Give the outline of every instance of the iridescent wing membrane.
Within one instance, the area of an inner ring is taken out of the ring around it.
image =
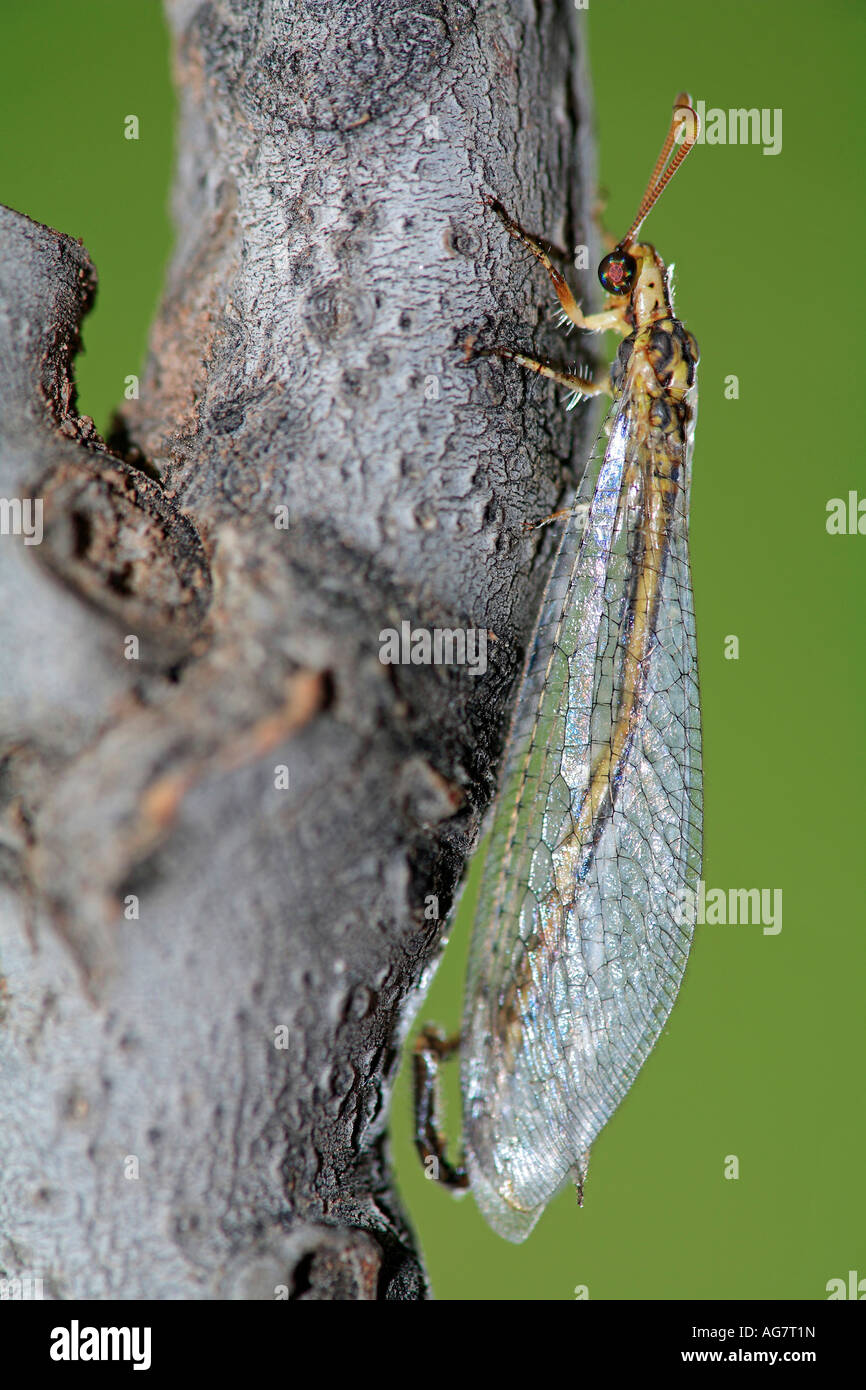
[[[608,447],[595,447],[577,501],[593,498],[584,528],[578,506],[568,520],[542,606],[511,731],[471,949],[462,1048],[464,1136],[469,1181],[488,1223],[509,1240],[525,1239],[551,1197],[571,1177],[581,1185],[592,1142],[630,1086],[665,1024],[682,979],[692,935],[701,856],[701,745],[695,634],[687,544],[688,498],[697,388],[689,391],[690,424],[674,441],[637,444],[634,395],[628,379],[610,414]],[[659,506],[656,463],[677,464],[666,505]],[[646,455],[662,446],[683,456],[658,461]]]

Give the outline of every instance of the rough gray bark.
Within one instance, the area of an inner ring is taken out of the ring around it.
[[[107,449],[76,411],[71,364],[96,277],[84,249],[63,235],[4,210],[0,267],[0,497],[44,499],[45,535],[40,547],[1,535],[0,828],[0,1275],[35,1274],[51,1298],[274,1298],[423,1298],[424,1273],[391,1187],[382,1141],[399,1049],[491,795],[507,710],[554,539],[521,526],[561,500],[580,442],[555,393],[500,362],[462,364],[467,336],[556,352],[546,282],[480,201],[494,191],[521,219],[565,244],[589,241],[586,96],[572,3],[430,1],[408,10],[402,0],[170,0],[182,105],[175,197],[177,246],[141,392]],[[489,669],[380,664],[379,631],[405,620],[417,627],[489,629]],[[290,529],[276,529],[275,508],[288,504]],[[126,659],[126,637],[139,637],[139,660]],[[279,765],[289,767],[288,791],[274,785]]]

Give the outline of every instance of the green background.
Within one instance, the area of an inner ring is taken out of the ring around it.
[[[594,1147],[583,1211],[567,1191],[550,1208],[525,1246],[512,1247],[488,1231],[470,1197],[458,1202],[424,1179],[411,1147],[407,1068],[396,1087],[393,1130],[399,1180],[440,1299],[570,1299],[585,1284],[591,1298],[823,1298],[829,1279],[866,1271],[863,1164],[864,955],[864,664],[863,607],[866,536],[829,536],[825,524],[828,499],[866,493],[862,443],[863,206],[864,128],[861,94],[866,8],[857,0],[746,0],[680,5],[590,0],[588,24],[608,228],[620,235],[630,223],[679,88],[715,107],[783,108],[783,149],[774,158],[751,146],[699,146],[649,219],[644,233],[677,268],[677,308],[701,344],[700,405],[693,487],[692,555],[702,674],[706,801],[704,878],[709,888],[783,889],[782,933],[768,937],[759,926],[700,926],[683,989],[664,1036],[627,1098]],[[104,428],[129,372],[139,372],[171,242],[168,202],[174,108],[167,39],[158,1],[44,0],[3,14],[1,200],[84,241],[99,271],[100,297],[84,331],[86,354],[79,362],[80,406]],[[459,1025],[472,884],[421,1017]],[[141,139],[123,139],[124,116],[140,117]],[[724,1179],[725,1157],[739,1157],[740,1178]],[[724,398],[728,375],[739,378],[739,399]],[[739,638],[739,659],[724,659],[729,635]]]

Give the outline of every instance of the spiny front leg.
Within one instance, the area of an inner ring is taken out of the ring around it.
[[[567,317],[575,326],[589,332],[615,331],[625,336],[632,331],[626,316],[628,299],[596,314],[584,315],[564,277],[553,263],[545,244],[533,236],[512,219],[500,202],[491,196],[484,195],[483,200],[499,217],[509,234],[527,247],[546,269],[560,304]]]
[[[544,362],[517,351],[501,346],[493,346],[474,349],[472,356],[494,356],[507,360],[567,387],[574,393],[566,408],[571,409],[580,400],[586,397],[612,393],[608,373],[597,381],[557,367],[548,362]]]

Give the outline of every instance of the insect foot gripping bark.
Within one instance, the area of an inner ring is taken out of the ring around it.
[[[450,1165],[436,1125],[437,1062],[458,1047],[429,1028],[418,1039],[415,1056],[417,1145],[430,1174],[455,1187],[470,1186],[489,1225],[508,1240],[524,1240],[557,1190],[572,1179],[581,1197],[592,1142],[629,1089],[666,1022],[683,977],[694,926],[701,857],[702,812],[701,735],[695,631],[688,551],[688,506],[696,406],[697,343],[674,315],[670,274],[652,245],[636,239],[643,220],[698,138],[698,122],[690,97],[679,95],[666,139],[631,228],[598,269],[608,299],[602,312],[584,315],[544,244],[525,232],[494,199],[486,200],[507,228],[546,267],[566,319],[588,333],[613,329],[624,337],[606,380],[596,383],[502,347],[487,351],[567,386],[575,399],[605,390],[613,398],[610,412],[569,513],[530,647],[510,732],[471,948],[460,1050],[464,1140],[463,1163]]]

